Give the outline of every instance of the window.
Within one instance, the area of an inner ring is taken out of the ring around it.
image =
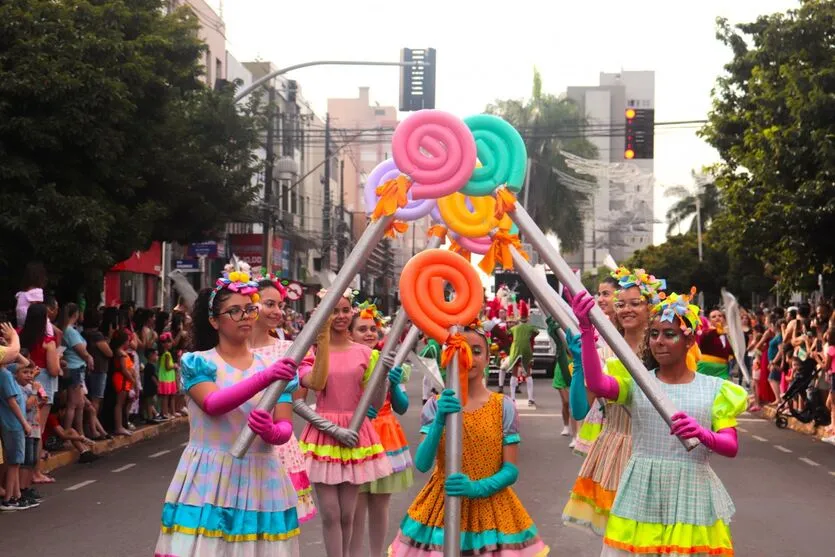
[[[293,214],[297,214],[298,208],[298,195],[294,188],[290,195],[291,207],[291,209],[290,209]]]
[[[280,189],[281,194],[281,198],[280,205],[282,212],[288,212],[290,203],[289,200],[289,190],[288,185],[286,181],[282,181]]]
[[[305,209],[309,202],[309,198],[299,195],[299,207],[300,223],[300,227],[303,231],[305,228]]]
[[[385,116],[386,111],[382,108],[376,108],[374,111],[374,115],[377,116]]]
[[[216,58],[215,61],[215,79],[222,79],[223,75],[222,64],[221,60]]]

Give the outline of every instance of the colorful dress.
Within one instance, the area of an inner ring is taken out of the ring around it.
[[[303,454],[295,434],[291,434],[290,439],[285,443],[276,447],[277,452],[296,491],[298,500],[297,509],[299,524],[304,523],[315,517],[317,512]],[[265,346],[253,349],[252,352],[261,356],[270,365],[284,356],[292,345],[292,341],[286,340],[277,340]],[[312,352],[309,352],[298,368],[299,377],[305,376],[312,370],[313,358]],[[299,387],[297,382],[294,386],[292,382],[279,399],[279,403],[292,404],[293,400],[292,391]]]
[[[372,424],[379,436],[393,470],[392,474],[383,478],[362,485],[360,491],[375,494],[388,494],[406,492],[414,483],[412,459],[406,435],[392,409],[390,392],[382,408],[378,412],[377,417],[372,420]],[[363,378],[363,383],[367,383],[379,359],[379,351],[373,350],[368,368]],[[401,384],[405,384],[410,376],[411,368],[408,364],[404,364]]]
[[[539,329],[533,325],[523,322],[513,327],[510,331],[513,338],[510,349],[508,369],[512,369],[520,360],[524,368],[523,373],[527,374],[532,362],[533,358],[532,340],[538,333]]]
[[[471,556],[508,557],[540,557],[548,554],[549,549],[540,538],[535,524],[511,488],[507,487],[486,498],[463,498],[461,502],[461,554]],[[477,410],[463,412],[462,472],[474,481],[495,475],[503,466],[503,446],[520,443],[517,413],[513,402],[502,394],[492,393],[487,402]],[[445,433],[440,439],[436,465],[428,482],[414,500],[402,522],[398,534],[388,550],[391,557],[441,557],[443,553],[444,531]],[[426,434],[434,421],[437,408],[437,398],[432,398],[424,407],[421,417],[422,433]]]
[[[299,557],[299,525],[296,507],[297,499],[296,491],[279,458],[277,447],[268,444],[257,437],[244,457],[237,459],[229,453],[233,443],[246,424],[248,416],[261,398],[258,394],[237,409],[217,417],[208,416],[192,399],[188,399],[190,437],[166,495],[162,516],[162,530],[155,549],[155,557]],[[201,382],[215,382],[221,389],[235,384],[265,368],[267,364],[260,356],[254,355],[252,366],[246,370],[239,370],[228,364],[213,350],[183,355],[181,373],[184,391]]]
[[[357,446],[353,448],[343,446],[330,436],[308,424],[303,431],[300,441],[301,449],[305,456],[308,473],[311,483],[334,485],[345,483],[360,485],[392,475],[392,467],[379,436],[368,418],[364,418],[358,433],[359,439]],[[317,393],[316,409],[319,415],[341,427],[347,428],[362,395],[363,378],[371,356],[371,350],[366,346],[354,343],[346,350],[337,351],[330,348],[328,381],[324,389]]]
[[[173,395],[177,394],[176,370],[174,366],[173,358],[170,352],[166,351],[161,356],[159,360],[158,371],[158,386],[157,391],[159,395]]]
[[[713,328],[701,335],[699,342],[699,348],[701,352],[701,356],[697,364],[697,370],[699,373],[723,379],[728,379],[730,370],[729,361],[733,354],[732,349],[726,335]]]
[[[602,536],[617,492],[621,475],[631,455],[632,446],[631,429],[631,417],[626,407],[612,403],[607,403],[604,410],[606,418],[605,426],[591,447],[584,461],[563,512],[563,520],[565,524],[587,528]],[[606,363],[605,372],[613,377],[630,376],[623,365],[617,358],[610,358]]]
[[[633,454],[621,479],[620,486],[606,529],[601,557],[624,557],[629,555],[689,557],[732,556],[734,552],[728,524],[735,511],[731,498],[709,464],[710,451],[702,445],[688,452],[660,416],[641,390],[635,387],[631,377],[615,377],[620,387],[618,402],[631,410],[633,421]],[[717,431],[737,426],[737,416],[747,408],[747,393],[743,388],[728,381],[697,373],[693,381],[686,384],[666,384],[656,379],[656,385],[669,396],[675,408],[696,419],[704,427]]]

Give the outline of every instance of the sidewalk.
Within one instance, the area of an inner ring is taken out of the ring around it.
[[[815,437],[820,440],[826,437],[826,426],[815,426],[814,422],[804,423],[792,417],[788,417],[788,429]],[[773,407],[763,406],[760,414],[765,418],[774,421],[776,417],[776,408]]]
[[[118,436],[111,439],[96,442],[92,449],[95,454],[100,455],[108,453],[172,431],[188,428],[188,417],[180,417],[160,424],[142,426],[137,428],[131,436]],[[79,454],[75,449],[71,449],[51,454],[50,458],[44,463],[43,472],[49,472],[61,467],[77,462]]]

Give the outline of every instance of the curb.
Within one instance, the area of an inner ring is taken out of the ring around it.
[[[93,454],[100,455],[112,452],[119,449],[131,446],[145,440],[151,439],[166,433],[181,429],[188,426],[188,417],[180,417],[160,424],[143,426],[136,429],[130,437],[119,436],[109,440],[98,441],[92,448]],[[79,455],[78,450],[71,449],[52,454],[44,463],[42,471],[46,473],[77,462]]]
[[[826,437],[826,426],[815,426],[814,422],[804,423],[792,417],[788,417],[788,429],[807,435],[812,436],[820,440]],[[761,410],[761,415],[769,420],[774,421],[776,417],[776,408],[773,407],[763,406]]]

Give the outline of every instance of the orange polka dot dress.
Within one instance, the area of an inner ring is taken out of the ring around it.
[[[549,549],[540,538],[535,524],[511,488],[507,487],[489,497],[481,498],[463,498],[461,522],[461,554],[469,556],[504,557],[536,557],[548,555]],[[480,409],[463,412],[463,447],[462,472],[472,480],[480,480],[496,474],[503,465],[503,446],[521,442],[518,431],[518,416],[513,402],[500,394],[494,393]],[[389,550],[389,555],[395,557],[443,557],[444,524],[445,434],[439,444],[436,465],[429,480],[411,505]],[[434,398],[427,402],[421,415],[422,433],[427,433],[435,417],[438,399]]]

